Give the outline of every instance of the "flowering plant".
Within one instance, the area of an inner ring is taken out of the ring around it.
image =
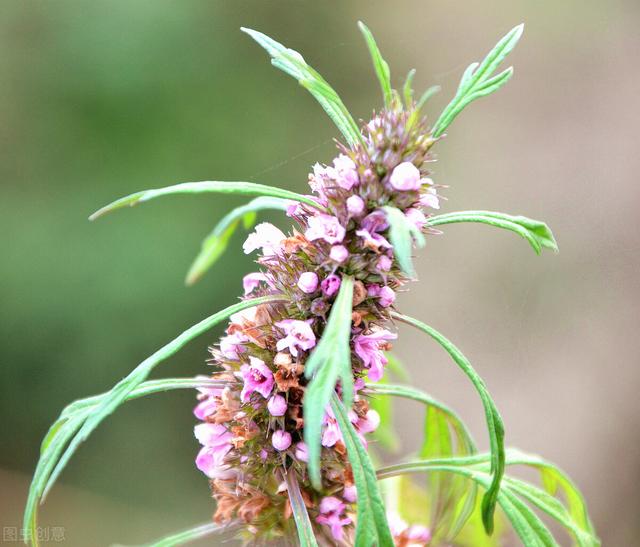
[[[464,72],[454,97],[432,126],[423,115],[424,104],[437,89],[431,88],[415,101],[410,71],[401,93],[392,88],[389,69],[367,27],[360,23],[383,93],[384,107],[360,128],[330,85],[295,51],[254,30],[242,29],[268,51],[274,65],[292,76],[315,97],[339,129],[345,142],[337,142],[338,154],[330,165],[315,164],[309,178],[310,196],[250,182],[191,182],[131,194],[97,211],[91,218],[169,194],[216,192],[258,196],[251,202],[228,213],[206,240],[186,279],[192,284],[220,257],[241,222],[250,229],[259,210],[283,210],[295,225],[288,234],[269,223],[258,224],[242,246],[246,254],[258,251],[259,271],[244,276],[242,301],[199,322],[145,360],[107,393],[74,402],[65,409],[45,437],[25,510],[26,539],[35,545],[36,510],[76,450],[102,420],[125,401],[168,389],[197,388],[195,437],[201,446],[195,464],[209,480],[216,507],[212,522],[161,540],[156,545],[178,545],[210,534],[227,533],[257,543],[298,540],[301,545],[424,545],[460,541],[472,545],[491,544],[496,519],[507,518],[526,547],[558,544],[532,506],[563,525],[579,546],[599,545],[580,493],[561,471],[543,459],[505,448],[502,419],[482,379],[455,345],[429,325],[400,313],[395,306],[396,293],[415,278],[411,248],[424,246],[426,235],[439,234],[438,226],[462,222],[482,223],[513,231],[527,240],[536,253],[558,247],[547,224],[524,217],[485,211],[434,214],[440,207],[442,187],[431,179],[432,149],[458,114],[471,102],[496,91],[512,77],[512,68],[493,74],[521,37],[523,26],[516,27],[500,40],[481,63],[472,63]],[[440,344],[475,387],[484,407],[490,445],[489,453],[479,453],[468,429],[451,409],[416,388],[388,383],[388,371],[402,377],[402,367],[389,352],[398,322],[413,326]],[[426,407],[425,438],[420,453],[397,464],[375,468],[367,446],[372,434],[382,450],[395,442],[389,423],[389,396],[407,398]],[[226,333],[211,350],[213,372],[207,376],[180,379],[146,380],[153,368],[199,334],[228,319]],[[506,466],[527,465],[541,472],[541,487],[504,474]],[[426,473],[429,487],[426,493],[405,476]]]

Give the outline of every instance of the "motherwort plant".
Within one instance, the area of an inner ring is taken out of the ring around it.
[[[36,510],[77,448],[106,416],[127,400],[168,389],[198,388],[195,436],[201,446],[195,463],[209,480],[216,507],[212,522],[158,541],[158,545],[175,545],[211,534],[226,533],[257,544],[298,542],[302,545],[433,545],[454,540],[471,545],[491,545],[495,519],[508,519],[522,542],[531,547],[557,545],[541,514],[558,521],[581,547],[599,544],[579,492],[562,472],[542,459],[504,448],[502,419],[484,383],[461,352],[434,328],[397,310],[396,294],[415,278],[411,257],[413,244],[423,247],[426,235],[439,233],[438,226],[462,222],[483,223],[513,231],[526,239],[537,253],[557,246],[546,224],[523,217],[485,211],[468,211],[439,214],[441,187],[431,177],[432,150],[456,116],[471,102],[495,91],[512,77],[512,68],[493,74],[521,37],[522,25],[511,30],[480,63],[472,63],[463,74],[455,96],[432,125],[427,121],[422,108],[434,89],[414,100],[411,70],[400,93],[391,87],[390,72],[369,30],[360,23],[383,93],[384,105],[369,121],[358,126],[330,85],[297,53],[255,30],[242,29],[268,51],[273,63],[311,92],[337,126],[344,139],[330,165],[315,164],[309,176],[309,196],[249,182],[192,182],[132,194],[99,210],[91,218],[164,195],[215,192],[258,196],[251,202],[230,212],[207,239],[187,278],[191,284],[221,255],[239,224],[252,228],[258,210],[282,209],[294,226],[286,233],[270,223],[258,224],[242,246],[246,254],[258,251],[258,270],[243,278],[244,295],[240,302],[199,322],[143,362],[109,392],[70,404],[45,437],[24,516],[30,542],[36,544]],[[479,454],[468,430],[451,409],[415,388],[389,384],[385,369],[399,370],[390,352],[398,322],[412,325],[440,344],[475,387],[483,404],[491,451]],[[397,464],[376,469],[368,452],[368,436],[373,434],[379,448],[394,440],[388,423],[390,395],[410,399],[426,408],[425,441],[419,453]],[[226,334],[210,349],[212,373],[192,379],[146,380],[153,368],[196,336],[227,320]],[[505,475],[506,466],[527,465],[541,472],[541,487]],[[405,478],[405,474],[428,476],[427,492]]]

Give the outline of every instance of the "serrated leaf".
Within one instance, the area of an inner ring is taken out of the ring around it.
[[[289,469],[285,474],[288,496],[292,511],[301,547],[317,547],[317,543],[315,537],[312,525],[302,496],[300,491],[299,484],[293,469]]]
[[[192,285],[200,279],[204,274],[222,255],[226,250],[230,239],[241,221],[245,230],[249,230],[254,224],[256,220],[256,211],[269,210],[287,210],[287,200],[267,197],[259,197],[246,204],[234,209],[224,216],[202,243],[200,252],[192,264],[186,278],[186,285]]]
[[[502,213],[487,211],[463,211],[428,217],[427,225],[432,227],[447,224],[466,222],[473,222],[482,223],[512,231],[527,240],[536,253],[540,254],[544,247],[558,252],[558,247],[552,232],[545,223],[522,216],[515,216]]]
[[[80,445],[100,423],[103,419],[111,413],[135,391],[157,365],[181,349],[188,341],[205,332],[231,315],[249,307],[280,301],[284,298],[278,295],[247,300],[231,306],[203,320],[186,331],[145,360],[106,394],[74,402],[66,408],[45,437],[42,447],[42,452],[30,488],[24,518],[24,528],[31,531],[33,538],[36,524],[36,510],[38,503],[42,502],[71,457]]]
[[[338,295],[331,309],[327,323],[318,343],[305,363],[305,376],[311,380],[306,388],[303,401],[304,431],[304,439],[308,449],[308,468],[311,481],[316,489],[321,489],[320,459],[321,449],[321,432],[325,411],[335,390],[336,382],[340,380],[345,403],[350,409],[353,398],[353,378],[350,343],[353,290],[353,277],[343,275]]]
[[[413,242],[415,241],[418,247],[423,247],[425,243],[424,236],[411,220],[406,217],[399,209],[389,206],[381,208],[385,211],[387,220],[389,223],[389,235],[390,241],[393,246],[393,253],[400,267],[405,274],[410,277],[415,277],[415,272],[412,261],[412,254]]]
[[[241,27],[241,30],[250,36],[269,53],[272,58],[272,64],[293,77],[314,96],[341,132],[351,147],[355,146],[363,140],[357,125],[339,96],[320,74],[307,64],[303,57],[296,51],[288,48],[262,33],[251,29]]]
[[[468,104],[477,99],[492,93],[497,90],[509,80],[513,71],[511,67],[493,78],[493,73],[506,57],[515,47],[523,33],[524,25],[521,24],[515,27],[497,43],[480,64],[473,63],[467,67],[463,74],[455,96],[443,111],[433,127],[433,136],[437,138],[443,133],[456,117]]]
[[[392,105],[392,91],[389,65],[383,58],[379,49],[371,32],[363,22],[359,21],[358,26],[365,39],[368,48],[370,53],[374,68],[382,90],[385,107],[389,109]]]
[[[470,380],[478,393],[483,404],[489,436],[491,451],[491,473],[493,477],[491,485],[484,495],[482,509],[484,526],[489,534],[493,531],[493,516],[505,464],[504,441],[504,428],[502,420],[495,404],[488,391],[484,382],[459,349],[440,333],[431,327],[420,321],[393,311],[392,317],[413,326],[426,333],[441,345]]]
[[[355,543],[355,547],[392,547],[394,543],[387,521],[385,509],[379,489],[375,472],[372,463],[347,414],[345,407],[335,392],[332,396],[331,406],[341,431],[347,451],[352,470],[357,492],[357,519]]]
[[[90,216],[88,220],[94,220],[105,214],[127,206],[132,207],[138,204],[163,196],[181,194],[218,193],[265,196],[296,201],[324,211],[325,209],[310,197],[286,190],[256,183],[247,182],[203,181],[201,182],[188,182],[157,189],[152,189],[134,193],[119,199],[98,210]]]

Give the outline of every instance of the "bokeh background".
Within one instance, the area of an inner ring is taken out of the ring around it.
[[[0,412],[2,427],[0,466],[0,524],[17,528],[41,437],[64,405],[74,399],[106,390],[146,356],[197,320],[235,301],[242,274],[252,270],[252,258],[242,255],[240,234],[221,263],[196,287],[185,289],[182,278],[203,237],[227,208],[242,203],[240,198],[212,196],[170,198],[90,224],[86,216],[99,206],[131,191],[191,180],[251,180],[302,191],[311,163],[331,160],[336,130],[312,98],[291,79],[271,67],[264,52],[237,29],[242,25],[260,29],[298,50],[334,85],[356,118],[367,118],[380,103],[379,92],[356,21],[366,20],[391,65],[397,86],[414,66],[418,90],[437,83],[444,88],[427,109],[435,117],[453,93],[463,68],[483,55],[514,23],[526,22],[525,37],[511,58],[517,75],[499,94],[475,103],[451,127],[446,141],[439,145],[435,181],[449,186],[445,210],[492,209],[545,219],[555,232],[562,252],[538,257],[517,236],[477,225],[448,226],[443,236],[430,238],[417,264],[421,282],[399,299],[401,309],[430,323],[459,344],[486,380],[505,418],[508,444],[546,455],[566,469],[583,489],[605,546],[633,546],[640,535],[640,434],[638,394],[640,339],[638,332],[640,241],[638,234],[640,83],[640,5],[636,0],[494,1],[445,2],[175,1],[46,2],[5,0],[0,21],[0,303]],[[79,546],[142,542],[209,518],[213,508],[207,484],[191,462],[198,448],[192,434],[193,393],[175,392],[130,403],[105,422],[74,458],[41,514],[43,526],[64,526],[67,544]],[[417,384],[457,408],[486,447],[481,407],[472,388],[439,347],[404,328],[396,351],[408,364]],[[200,338],[158,369],[158,376],[184,376],[205,372],[206,347],[219,333]],[[414,448],[422,417],[415,406],[401,406],[399,425],[408,450]]]

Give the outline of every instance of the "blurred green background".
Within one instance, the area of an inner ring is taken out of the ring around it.
[[[65,403],[109,388],[146,356],[197,320],[235,301],[241,290],[240,276],[252,269],[252,258],[242,255],[239,235],[221,263],[197,286],[186,290],[182,280],[201,240],[225,210],[243,200],[216,196],[170,198],[90,224],[85,218],[98,207],[131,191],[195,180],[251,180],[303,191],[311,163],[332,158],[335,129],[311,97],[293,81],[271,67],[264,52],[237,29],[242,25],[260,29],[298,50],[334,85],[356,118],[367,118],[381,103],[366,49],[354,23],[361,18],[373,29],[397,84],[415,66],[417,89],[439,83],[444,89],[428,108],[435,117],[453,93],[462,70],[516,23],[526,22],[525,37],[512,57],[517,76],[497,95],[474,104],[453,125],[439,148],[434,180],[447,185],[445,210],[491,209],[545,219],[555,231],[562,253],[537,257],[518,237],[479,226],[451,226],[442,237],[431,237],[417,264],[421,282],[398,300],[401,309],[434,325],[461,346],[486,380],[505,418],[508,443],[549,457],[571,473],[586,494],[598,530],[607,546],[635,545],[639,536],[640,480],[638,274],[640,270],[637,210],[640,203],[638,136],[640,77],[638,67],[640,6],[636,0],[444,2],[177,1],[5,1],[0,19],[0,224],[2,247],[0,262],[0,409],[3,437],[0,461],[0,521],[3,527],[18,525],[40,440]],[[128,404],[105,422],[74,458],[41,514],[43,526],[64,526],[67,544],[80,546],[141,542],[209,518],[213,508],[206,481],[191,463],[198,448],[192,434],[193,393],[171,393]],[[481,406],[465,378],[430,341],[404,329],[396,351],[408,363],[417,384],[458,408],[486,447]],[[206,372],[206,348],[220,333],[210,333],[158,369],[158,376],[183,376]],[[408,449],[414,448],[421,420],[415,406],[406,405],[400,427]]]

